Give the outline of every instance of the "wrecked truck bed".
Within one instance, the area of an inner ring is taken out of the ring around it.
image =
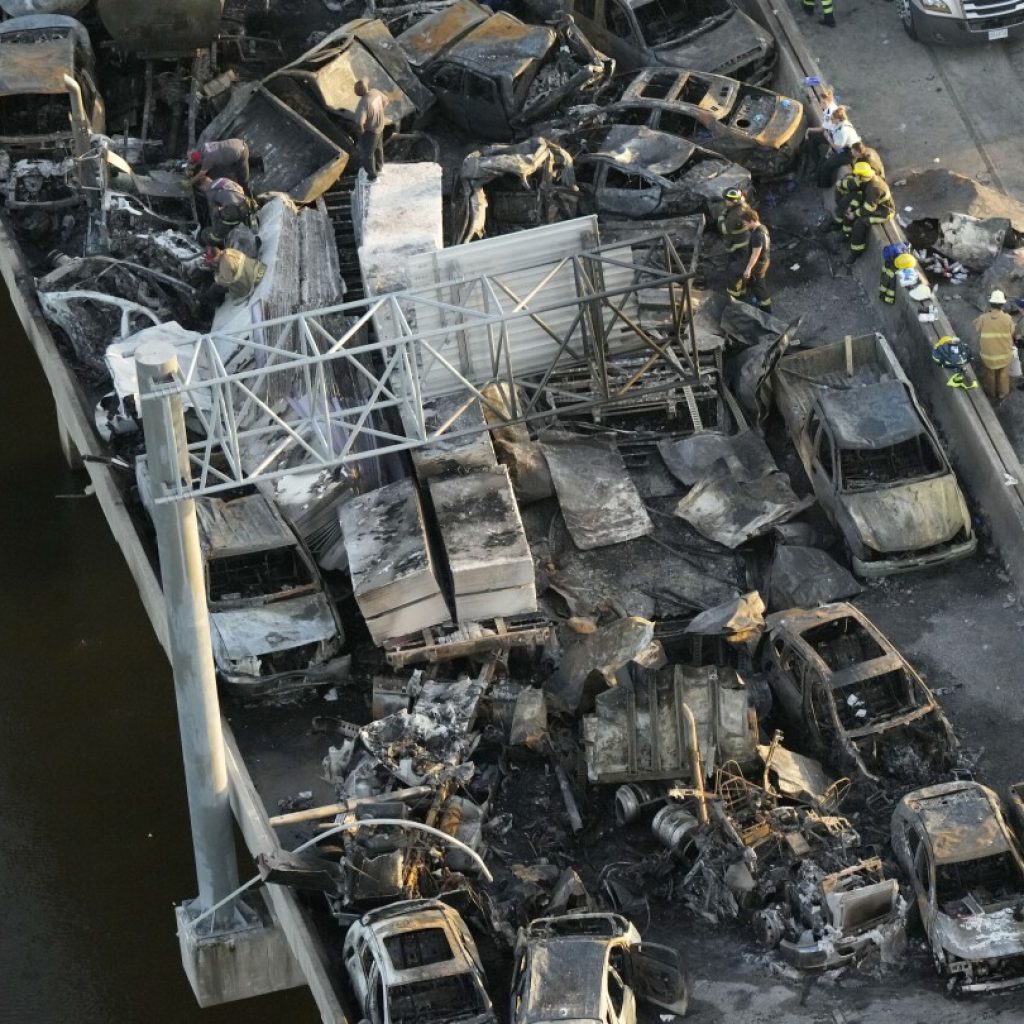
[[[535,121],[548,117],[567,103],[582,101],[613,73],[614,63],[595,50],[571,22],[553,26],[527,24],[502,11],[480,19],[479,11],[490,11],[471,0],[459,0],[458,4],[410,27],[398,40],[427,87],[435,94],[441,112],[461,129],[477,137],[508,140]]]
[[[766,620],[769,639],[766,655],[770,684],[777,703],[814,754],[846,771],[849,765],[873,780],[882,774],[895,776],[950,769],[959,746],[950,724],[923,679],[864,614],[848,603],[839,603],[812,610],[795,609],[770,615]]]
[[[818,501],[843,534],[857,575],[875,577],[949,563],[974,553],[977,543],[966,502],[934,429],[917,400],[915,391],[884,336],[873,333],[787,355],[779,360],[772,375],[775,400]]]

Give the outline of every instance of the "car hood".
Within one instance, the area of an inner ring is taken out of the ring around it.
[[[213,650],[216,663],[223,668],[231,662],[250,657],[259,657],[330,639],[337,634],[337,626],[326,596],[322,593],[313,593],[260,605],[221,611],[211,610],[210,619]]]
[[[959,958],[969,960],[983,960],[1024,954],[1024,921],[1016,921],[1013,916],[1013,907],[1007,907],[996,911],[955,918],[940,912],[936,917],[934,926],[937,938],[945,950]]]
[[[729,75],[736,69],[751,62],[759,52],[763,57],[771,53],[774,45],[771,36],[747,15],[737,10],[722,24],[708,32],[701,34],[682,43],[671,43],[654,47],[660,62],[670,66]]]
[[[948,473],[939,477],[872,491],[840,494],[839,503],[850,519],[859,538],[866,547],[881,554],[918,551],[952,540],[965,525],[961,492],[953,474]]]

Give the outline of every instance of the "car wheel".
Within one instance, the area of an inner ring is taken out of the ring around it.
[[[897,7],[903,27],[907,35],[913,40],[918,40],[919,38],[916,26],[915,16],[911,0],[897,0]]]

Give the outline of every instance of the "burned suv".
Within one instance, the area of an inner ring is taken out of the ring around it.
[[[812,610],[795,609],[768,616],[767,665],[772,692],[785,717],[794,724],[810,751],[846,771],[851,766],[872,780],[881,774],[909,776],[950,769],[959,746],[949,722],[921,677],[870,620],[849,603],[839,603]]]
[[[57,15],[27,15],[0,22],[0,148],[5,149],[14,157],[52,153],[69,154],[73,148],[72,114],[87,129],[100,133],[105,132],[105,109],[94,80],[94,57],[87,30],[73,18]]]
[[[341,622],[312,559],[273,504],[258,493],[225,501],[211,496],[196,501],[204,560],[213,652],[219,674],[228,690],[239,695],[261,695],[337,681],[348,663],[339,653],[345,638]]]
[[[954,781],[907,793],[894,810],[891,826],[892,847],[911,886],[937,969],[948,978],[951,988],[963,992],[995,991],[1024,985],[1024,861],[1019,844],[1004,819],[998,796],[991,789],[971,781]]]

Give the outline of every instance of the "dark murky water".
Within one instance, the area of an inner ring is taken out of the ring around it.
[[[0,1024],[142,1024],[146,1022],[304,1024],[319,1018],[305,989],[207,1011],[197,1008],[180,965],[171,904],[196,894],[170,672],[95,498],[59,496],[80,493],[87,479],[67,470],[58,445],[51,394],[0,283],[0,407],[4,431],[0,438],[0,637],[3,649],[0,697]]]

